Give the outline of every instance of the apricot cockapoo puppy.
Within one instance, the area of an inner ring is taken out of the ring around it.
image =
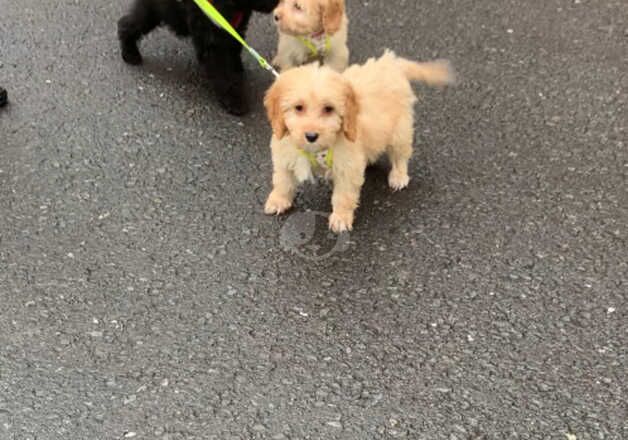
[[[349,52],[347,45],[348,21],[345,11],[345,0],[280,0],[274,11],[274,17],[279,33],[278,51],[272,63],[282,71],[314,61],[319,61],[337,71],[341,72],[348,66]]]
[[[266,94],[265,104],[273,132],[271,143],[273,170],[273,188],[265,204],[266,214],[280,214],[291,208],[298,184],[313,179],[315,175],[322,175],[333,182],[332,211],[329,220],[330,229],[338,233],[352,229],[367,165],[374,162],[384,153],[388,155],[392,167],[388,178],[389,186],[394,190],[399,190],[409,185],[408,162],[412,154],[414,113],[413,106],[416,100],[410,81],[421,81],[434,86],[443,86],[453,82],[453,73],[447,61],[417,63],[399,57],[387,50],[380,59],[370,59],[363,65],[350,66],[342,75],[327,67],[312,64],[283,72]]]

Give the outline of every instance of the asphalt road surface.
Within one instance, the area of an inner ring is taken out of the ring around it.
[[[304,187],[290,216],[264,217],[261,206],[270,186],[269,127],[260,101],[272,78],[246,59],[254,111],[241,120],[220,112],[196,63],[191,45],[161,30],[143,42],[144,66],[127,67],[119,57],[114,25],[128,1],[0,0],[0,85],[8,89],[10,105],[0,111],[0,440],[167,439],[411,439],[415,440],[520,439],[628,439],[628,110],[628,3],[624,0],[450,0],[349,1],[352,61],[360,62],[389,48],[414,59],[450,58],[460,74],[459,86],[441,92],[417,86],[416,147],[409,188],[396,194],[387,189],[385,161],[369,170],[354,232],[337,240],[324,231],[331,193],[325,185]],[[272,55],[276,38],[268,17],[256,15],[249,40],[261,53]]]

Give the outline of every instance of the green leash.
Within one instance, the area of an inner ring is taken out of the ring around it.
[[[262,68],[272,73],[275,77],[279,76],[278,72],[254,49],[243,39],[233,27],[208,0],[194,0],[197,5],[211,20],[228,33],[235,39],[255,58]]]

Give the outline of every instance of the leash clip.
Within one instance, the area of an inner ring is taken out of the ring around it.
[[[248,48],[247,48],[251,55],[257,60],[261,67],[270,72],[274,75],[275,78],[279,77],[279,73],[274,69],[272,65],[267,62],[255,49],[249,46]]]

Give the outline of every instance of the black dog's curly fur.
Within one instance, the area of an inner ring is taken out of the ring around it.
[[[135,0],[130,12],[118,21],[118,36],[120,40],[122,58],[126,63],[137,65],[143,61],[137,44],[140,39],[158,26],[165,24],[179,36],[191,36],[200,63],[210,78],[220,103],[230,113],[240,115],[248,111],[244,91],[244,71],[241,58],[242,47],[235,39],[214,24],[210,20],[192,0]],[[237,31],[244,36],[252,11],[270,13],[276,6],[279,0],[215,0],[211,2],[229,22],[238,16]]]

